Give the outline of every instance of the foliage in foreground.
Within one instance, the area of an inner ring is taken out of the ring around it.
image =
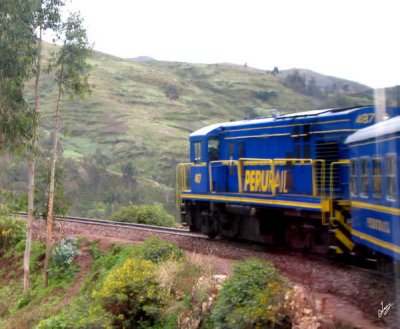
[[[120,209],[112,215],[112,220],[124,222],[137,223],[168,227],[176,227],[177,225],[172,216],[163,208],[161,204],[155,204],[153,205],[131,205]]]
[[[233,265],[233,274],[223,285],[211,314],[211,321],[214,328],[228,329],[243,328],[266,328],[270,329],[285,328],[291,328],[290,317],[290,310],[288,305],[285,301],[285,297],[289,289],[287,282],[284,279],[271,264],[257,260],[247,260],[243,262],[238,262]]]
[[[150,239],[140,246],[123,248],[116,246],[111,246],[107,253],[103,253],[92,243],[90,248],[95,261],[92,267],[92,272],[83,286],[82,293],[70,306],[59,313],[41,321],[35,328],[40,329],[57,329],[94,328],[98,329],[119,328],[165,328],[161,323],[168,305],[173,302],[176,290],[174,286],[181,283],[188,274],[194,272],[188,271],[184,266],[174,265],[178,263],[176,259],[183,259],[183,252],[171,243],[155,239]],[[172,275],[165,274],[164,262],[169,262],[168,269],[174,269],[173,280],[167,279],[165,283],[166,276],[172,278]],[[155,256],[148,251],[155,248]],[[163,280],[160,274],[161,269],[163,273]],[[169,328],[176,328],[175,324]]]
[[[60,241],[53,249],[53,253],[52,262],[53,266],[48,270],[56,275],[61,276],[65,275],[71,268],[73,264],[74,260],[80,253],[77,246],[77,242],[75,238],[68,236]]]
[[[101,289],[93,294],[94,299],[99,303],[104,310],[115,316],[115,325],[119,328],[133,328],[139,323],[148,327],[152,326],[159,320],[161,311],[168,301],[169,296],[167,290],[159,288],[156,275],[156,265],[150,261],[132,259],[128,259],[122,266],[112,271],[106,279]]]
[[[43,288],[42,278],[43,264],[45,250],[45,246],[43,242],[39,241],[34,241],[32,245],[32,251],[30,260],[31,276],[32,285],[28,294],[24,294],[22,290],[21,279],[22,274],[21,267],[25,246],[25,239],[24,222],[17,219],[0,217],[0,222],[8,225],[2,225],[2,231],[6,226],[11,233],[6,237],[17,236],[17,239],[9,239],[6,246],[1,249],[2,253],[0,259],[0,279],[2,283],[0,286],[0,327],[3,329],[30,329],[34,325],[42,318],[46,318],[59,309],[69,290],[74,281],[74,277],[79,267],[76,262],[72,262],[74,256],[58,243],[54,248],[54,258],[50,264],[49,279],[49,287]],[[75,256],[78,248],[74,242],[73,253]]]
[[[164,262],[170,260],[180,261],[184,259],[184,254],[183,250],[178,248],[174,243],[163,241],[156,238],[151,237],[145,241],[139,246],[138,250],[139,254],[144,260],[148,260],[154,263],[159,263]]]
[[[289,328],[290,315],[285,300],[288,284],[270,264],[256,260],[235,263],[233,275],[225,281],[219,293],[217,286],[211,283],[211,273],[206,273],[192,263],[176,245],[151,237],[141,245],[125,247],[113,245],[105,252],[100,250],[96,243],[88,243],[93,260],[91,270],[82,286],[80,293],[67,305],[59,303],[57,308],[52,300],[54,293],[65,294],[58,283],[55,290],[46,290],[37,285],[32,296],[26,299],[15,297],[11,308],[15,310],[8,314],[7,323],[15,316],[27,314],[35,317],[29,322],[35,324],[34,329],[93,329],[144,328],[163,329],[186,328],[189,323],[197,323],[196,328],[202,329],[217,328],[263,328],[284,329]],[[58,253],[66,243],[68,239],[56,247]],[[55,280],[60,283],[61,277],[50,276]],[[35,262],[40,262],[40,258],[34,257]],[[31,328],[31,326],[21,326],[21,328]],[[69,261],[61,263],[68,266]],[[71,254],[66,251],[65,256]],[[43,317],[39,323],[39,316]]]
[[[0,215],[0,248],[4,251],[17,244],[25,239],[25,223],[17,220],[9,216],[5,215]]]

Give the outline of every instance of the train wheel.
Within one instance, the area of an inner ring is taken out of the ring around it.
[[[200,218],[201,216],[200,226],[201,224],[200,231],[204,234],[205,234],[211,239],[215,238],[218,234],[218,220],[214,213],[211,213],[207,211],[202,211]]]
[[[396,269],[396,262],[391,258],[387,256],[380,254],[377,258],[377,269],[382,273],[391,275],[391,274],[395,273]]]
[[[229,214],[225,213],[221,213],[221,214],[218,219],[219,226],[218,229],[221,235],[222,236],[226,238],[232,239],[237,237],[239,233],[239,230],[240,216],[238,215]]]
[[[304,237],[301,231],[301,228],[297,225],[289,225],[289,226],[286,232],[285,237],[286,243],[289,248],[296,249],[301,249],[305,248]]]

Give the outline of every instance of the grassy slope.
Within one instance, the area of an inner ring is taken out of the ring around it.
[[[174,168],[178,162],[187,161],[188,155],[188,134],[194,130],[208,124],[251,116],[268,113],[268,109],[277,108],[283,113],[308,110],[322,106],[319,101],[298,93],[284,86],[281,79],[263,71],[258,71],[243,67],[218,64],[211,65],[153,61],[141,62],[126,60],[96,52],[90,61],[93,66],[92,81],[95,86],[94,92],[84,100],[63,100],[63,144],[65,157],[77,160],[95,155],[96,149],[109,158],[107,169],[109,173],[121,173],[121,164],[132,162],[141,192],[148,195],[141,196],[142,200],[150,200],[159,193],[160,187],[164,186],[157,201],[169,202],[174,184]],[[45,128],[45,133],[49,134],[53,124],[56,91],[52,76],[44,76],[42,86],[43,124]],[[168,88],[177,91],[179,98],[173,101],[165,94]],[[275,96],[271,97],[266,101],[257,95],[273,92]],[[28,88],[28,98],[32,99],[32,84]],[[46,58],[53,47],[46,46]],[[169,197],[164,194],[169,190]]]

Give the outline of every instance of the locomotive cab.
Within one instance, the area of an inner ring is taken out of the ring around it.
[[[217,136],[213,136],[209,137],[205,136],[196,136],[191,139],[190,144],[190,158],[192,165],[189,170],[190,170],[190,175],[191,189],[193,193],[205,193],[209,192],[210,182],[209,172],[208,168],[211,161],[216,161],[220,158],[219,139]]]

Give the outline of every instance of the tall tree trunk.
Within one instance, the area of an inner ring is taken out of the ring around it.
[[[45,255],[44,270],[44,286],[47,287],[48,285],[48,267],[52,249],[52,232],[54,220],[54,208],[55,186],[55,174],[57,162],[58,154],[58,137],[60,129],[61,121],[60,112],[60,108],[62,89],[62,85],[63,84],[59,83],[59,87],[56,110],[56,124],[53,133],[53,140],[52,161],[50,171],[49,196],[48,204],[47,223],[46,253]],[[61,68],[61,77],[63,74],[63,65]]]
[[[2,128],[0,128],[0,150],[2,150],[4,146],[4,139],[5,141],[4,134]]]
[[[24,270],[24,293],[29,292],[30,282],[30,261],[32,238],[32,233],[34,217],[34,208],[35,186],[35,172],[37,133],[38,128],[36,126],[33,137],[31,154],[28,159],[28,220],[26,232],[26,242],[24,256],[24,262],[23,266]],[[42,28],[40,25],[39,29],[38,52],[36,66],[35,93],[35,113],[38,115],[40,111],[40,95],[39,91],[40,87],[41,63],[42,59]]]
[[[34,217],[33,219],[34,213],[34,182],[35,176],[34,178],[35,166],[35,155],[31,154],[29,158],[28,169],[28,221],[26,231],[26,240],[23,265],[24,271],[24,276],[23,287],[24,293],[28,293],[30,286],[30,259],[32,239],[32,233],[33,225]]]

